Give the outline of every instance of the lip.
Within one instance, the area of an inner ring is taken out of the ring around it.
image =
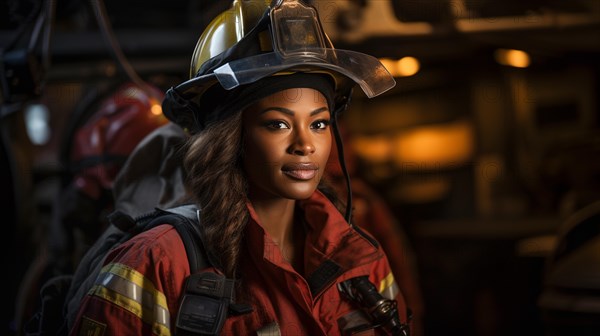
[[[318,165],[314,163],[286,163],[281,169],[284,174],[294,179],[304,181],[313,179],[317,175],[318,169]]]

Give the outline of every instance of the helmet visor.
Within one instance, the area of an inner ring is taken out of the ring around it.
[[[302,51],[298,51],[291,54],[286,54],[278,52],[273,52],[252,56],[229,62],[215,69],[214,74],[224,89],[230,90],[242,85],[253,83],[261,79],[277,73],[294,72],[336,72],[349,78],[359,85],[368,98],[372,98],[394,87],[395,80],[379,60],[371,56],[358,52],[326,48],[303,48]]]

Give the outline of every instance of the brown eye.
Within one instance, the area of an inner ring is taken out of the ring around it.
[[[282,129],[288,129],[289,127],[284,121],[278,120],[273,120],[275,121],[270,121],[265,124],[265,126],[271,129],[277,130]]]
[[[323,120],[318,120],[312,123],[311,128],[318,130],[322,130],[327,129],[327,128],[330,124],[330,122],[329,120],[321,119]]]

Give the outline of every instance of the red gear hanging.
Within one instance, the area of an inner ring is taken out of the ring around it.
[[[111,190],[113,182],[122,165],[127,157],[141,140],[153,130],[166,123],[167,119],[163,116],[160,104],[164,94],[157,89],[151,95],[134,84],[128,83],[122,86],[112,95],[103,101],[98,110],[83,127],[78,130],[74,137],[70,158],[74,165],[74,174],[73,182],[77,190],[94,199],[99,199],[102,189]]]

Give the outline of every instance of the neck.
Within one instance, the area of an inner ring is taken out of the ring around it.
[[[250,200],[261,224],[265,230],[279,247],[283,256],[299,274],[304,275],[304,247],[305,235],[304,228],[301,222],[295,222],[295,211],[296,201],[282,198],[270,199],[259,198],[250,196]]]
[[[293,241],[294,212],[295,210],[295,201],[286,199],[259,199],[250,197],[250,200],[262,226],[276,243],[281,246],[284,246]]]

